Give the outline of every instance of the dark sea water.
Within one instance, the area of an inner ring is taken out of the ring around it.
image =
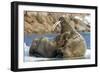
[[[35,34],[24,34],[24,44],[25,42],[27,46],[30,46],[32,42],[32,39],[43,37],[46,37],[51,40],[51,39],[55,38],[58,34],[41,34],[43,35]],[[90,50],[90,32],[80,32],[80,33],[84,38],[86,42],[88,50],[89,48]]]

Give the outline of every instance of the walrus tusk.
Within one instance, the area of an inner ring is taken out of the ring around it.
[[[60,24],[60,21],[57,21],[53,26],[53,32],[55,30],[56,26]]]

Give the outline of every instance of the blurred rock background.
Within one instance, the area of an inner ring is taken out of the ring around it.
[[[40,12],[28,11],[24,11],[24,32],[27,33],[36,33],[40,34],[45,33],[50,33],[54,32],[59,33],[60,31],[60,26],[57,26],[56,30],[54,31],[53,32],[52,28],[56,21],[57,22],[59,18],[59,17],[63,16],[67,19],[72,18],[74,19],[73,23],[70,25],[78,31],[81,32],[90,32],[90,24],[91,26],[90,19],[90,14],[86,13],[68,13],[54,12]]]

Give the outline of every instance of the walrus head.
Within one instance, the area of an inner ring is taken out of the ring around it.
[[[62,22],[66,19],[64,17],[60,17],[58,20]]]

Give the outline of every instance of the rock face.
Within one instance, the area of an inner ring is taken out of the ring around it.
[[[55,31],[52,30],[52,28],[55,23],[56,22],[57,22],[60,17],[63,16],[64,16],[66,20],[70,18],[74,18],[73,22],[75,23],[71,24],[72,27],[73,25],[73,29],[74,28],[78,31],[85,31],[83,32],[88,31],[90,31],[90,23],[87,22],[89,21],[85,22],[87,20],[84,20],[85,16],[91,16],[88,14],[81,14],[67,13],[60,13],[54,12],[56,13],[50,12],[36,12],[28,11],[24,11],[24,32],[27,33],[36,33],[40,34],[44,33],[59,32],[60,32],[61,28],[62,27],[58,26],[57,27]]]

